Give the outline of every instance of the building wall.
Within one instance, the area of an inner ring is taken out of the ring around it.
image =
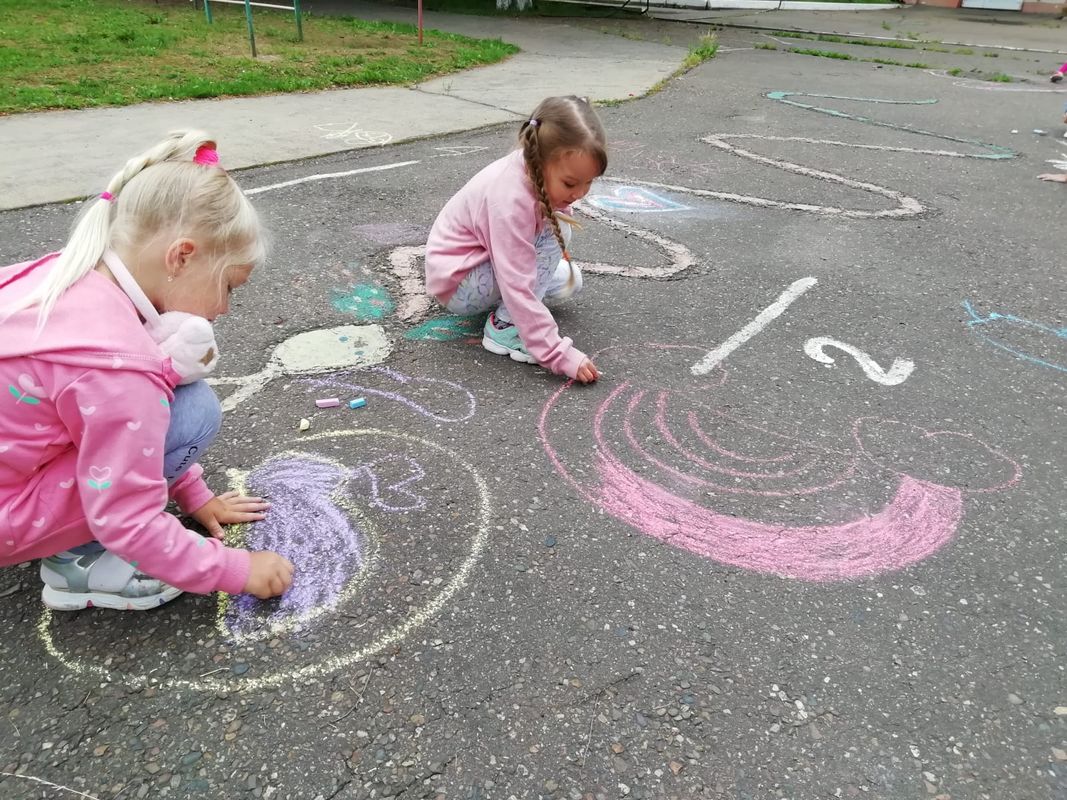
[[[1038,13],[1054,15],[1061,15],[1067,6],[1067,0],[1024,0],[1021,12],[1026,13]],[[961,7],[961,0],[902,0],[906,5],[926,5],[949,8],[956,8]]]

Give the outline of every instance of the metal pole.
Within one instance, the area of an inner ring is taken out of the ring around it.
[[[294,10],[299,40],[303,42],[302,22],[301,17],[300,0],[294,0]]]
[[[423,0],[418,0],[418,43],[421,47],[423,43]]]
[[[250,0],[245,0],[246,18],[251,48],[252,57],[257,59],[257,54],[255,41],[253,21],[252,10],[250,3]]]
[[[204,9],[206,17],[208,24],[211,24],[213,21],[212,15],[210,7],[210,0],[204,0]]]

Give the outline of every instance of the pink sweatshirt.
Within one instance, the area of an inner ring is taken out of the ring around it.
[[[112,282],[94,270],[60,297],[41,334],[36,335],[37,308],[20,311],[0,322],[0,566],[47,556],[94,539],[144,572],[188,592],[242,592],[250,570],[250,554],[185,529],[175,517],[164,510],[170,497],[188,514],[214,497],[202,479],[202,469],[196,464],[169,489],[163,476],[163,450],[170,417],[169,405],[179,377],[145,330],[131,300]],[[40,281],[54,262],[55,253],[39,260],[0,269],[0,310],[14,303]]]
[[[557,325],[549,310],[535,295],[536,267],[534,243],[542,225],[546,224],[538,199],[526,173],[522,151],[516,150],[484,168],[447,202],[435,221],[428,238],[425,263],[427,292],[445,305],[468,272],[489,259],[504,302],[527,350],[540,364],[555,373],[574,377],[586,355],[574,347],[570,338],[560,337]]]

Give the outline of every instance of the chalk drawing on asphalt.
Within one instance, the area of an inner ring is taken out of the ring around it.
[[[98,642],[81,647],[77,637],[55,635],[54,616],[46,609],[38,621],[38,634],[47,652],[69,670],[138,687],[152,685],[209,692],[258,690],[329,675],[394,648],[447,607],[467,584],[488,543],[492,509],[488,485],[478,470],[447,447],[407,433],[373,429],[348,429],[301,437],[295,448],[270,458],[235,482],[236,487],[282,489],[285,515],[271,516],[274,526],[259,530],[260,522],[231,533],[235,542],[283,548],[305,575],[296,593],[267,603],[244,597],[220,598],[213,612],[211,598],[193,598],[182,610],[184,631],[198,630],[193,639],[230,641],[225,648],[190,649],[188,638],[181,639],[182,670],[190,670],[190,653],[201,656],[204,670],[191,677],[171,676],[162,666],[177,643],[169,639],[156,642],[161,651],[155,658],[139,645],[137,662],[113,659],[114,648],[101,649]],[[256,655],[265,637],[293,645],[285,658]],[[413,587],[406,569],[410,561],[436,577]],[[346,445],[360,454],[356,462],[346,465],[336,451]],[[399,581],[407,588],[408,600],[391,594]],[[131,635],[116,625],[115,637]],[[314,522],[303,534],[292,529]],[[428,534],[432,527],[448,534]]]
[[[329,140],[338,140],[351,147],[382,146],[392,141],[393,137],[391,133],[375,131],[368,131],[360,127],[359,122],[350,124],[342,123],[331,123],[317,124],[313,127],[321,133],[321,138]]]
[[[849,580],[902,569],[932,555],[956,537],[969,494],[1002,490],[1018,482],[1021,469],[1012,459],[964,432],[933,430],[890,420],[861,418],[844,425],[845,446],[825,447],[813,436],[787,434],[739,417],[717,397],[727,377],[721,364],[709,374],[693,375],[682,366],[702,350],[697,347],[649,344],[642,347],[610,348],[591,357],[607,367],[653,360],[657,366],[649,382],[627,379],[605,396],[577,391],[571,381],[545,402],[539,422],[540,438],[550,460],[567,483],[593,506],[660,542],[723,564],[805,581]],[[672,365],[690,375],[689,383],[663,375]],[[591,436],[591,448],[563,447],[564,443]],[[752,503],[759,498],[779,498],[777,504]]]
[[[963,306],[969,318],[964,322],[968,329],[985,342],[1028,363],[1058,371],[1067,373],[1067,326],[1060,327],[1030,320],[1010,314],[991,312],[984,315],[975,309],[970,301],[964,301]]]
[[[352,315],[359,322],[367,322],[379,320],[389,315],[395,310],[395,306],[388,291],[381,285],[374,283],[358,283],[346,289],[333,291],[332,306],[340,312]]]
[[[795,281],[781,293],[777,299],[759,313],[748,323],[723,343],[706,354],[690,368],[693,375],[705,375],[720,364],[731,353],[762,330],[771,322],[785,312],[792,303],[816,284],[818,280],[812,276]]]
[[[433,149],[438,151],[435,157],[451,157],[471,155],[476,153],[485,151],[489,149],[487,146],[467,145],[451,145],[447,146],[438,146]]]
[[[584,202],[603,211],[612,212],[651,213],[663,213],[692,210],[691,207],[669,199],[642,187],[623,185],[612,190],[611,194],[592,194],[585,197]]]
[[[914,362],[908,359],[894,358],[888,369],[881,367],[871,356],[854,345],[825,336],[809,338],[803,345],[804,352],[812,359],[829,367],[835,366],[835,358],[825,352],[827,348],[834,348],[843,351],[852,357],[870,380],[885,386],[895,386],[904,382],[911,374],[915,367]]]
[[[342,326],[310,331],[289,337],[274,348],[264,368],[260,372],[238,377],[220,377],[207,379],[209,384],[219,386],[233,385],[238,387],[222,401],[223,411],[229,411],[262,390],[268,382],[281,375],[301,375],[330,372],[334,370],[378,364],[387,359],[392,347],[380,325]]]

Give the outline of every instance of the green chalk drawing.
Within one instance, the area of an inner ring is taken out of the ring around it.
[[[404,334],[406,339],[420,339],[436,341],[449,341],[466,338],[480,334],[484,325],[485,315],[475,316],[447,316],[429,320]]]
[[[392,313],[395,309],[395,305],[386,289],[378,284],[356,284],[347,291],[335,291],[332,303],[337,310],[354,316],[357,321],[370,321],[380,319]]]

